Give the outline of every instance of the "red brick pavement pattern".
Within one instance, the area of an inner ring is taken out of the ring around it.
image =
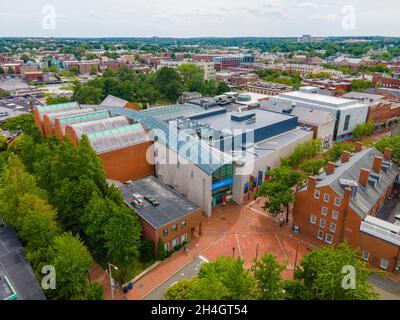
[[[142,299],[154,289],[194,259],[200,254],[209,259],[214,260],[221,256],[232,256],[233,252],[232,248],[235,247],[235,257],[242,256],[246,267],[250,267],[256,254],[257,243],[259,245],[258,258],[269,252],[276,255],[279,261],[288,261],[288,268],[282,276],[287,279],[292,277],[297,245],[299,242],[298,261],[311,248],[322,245],[319,241],[300,234],[295,234],[291,231],[289,226],[280,227],[275,218],[270,216],[261,209],[262,201],[251,203],[251,206],[231,204],[226,207],[220,207],[214,208],[212,217],[203,217],[203,236],[193,239],[198,241],[198,248],[195,240],[189,245],[190,253],[178,252],[166,260],[135,283],[133,289],[124,296],[120,289],[115,291],[115,299]],[[108,277],[103,281],[105,292],[105,299],[110,299]]]

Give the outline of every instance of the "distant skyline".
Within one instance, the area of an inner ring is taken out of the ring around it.
[[[244,36],[267,37],[297,37],[307,33],[313,36],[400,36],[400,24],[397,16],[400,11],[400,0],[352,0],[249,0],[245,1],[223,0],[149,0],[145,1],[129,0],[16,0],[2,3],[0,14],[0,37],[150,37],[154,36],[183,38],[200,37],[237,37]]]

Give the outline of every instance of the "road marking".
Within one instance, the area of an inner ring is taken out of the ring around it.
[[[241,247],[240,246],[237,234],[235,231],[235,235],[238,247],[240,257],[242,257]]]
[[[209,263],[209,260],[203,256],[199,256],[199,257],[202,261],[202,263]]]
[[[284,249],[282,244],[277,234],[274,232],[274,234],[280,247],[286,258],[288,258],[288,257],[285,250]]]
[[[256,209],[249,207],[246,208],[249,209],[251,211],[256,212],[256,213],[266,217],[276,222],[277,222],[277,219],[272,217],[271,216],[260,211]]]

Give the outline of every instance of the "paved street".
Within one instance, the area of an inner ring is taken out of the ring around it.
[[[382,300],[400,300],[400,283],[394,281],[389,279],[385,279],[381,277],[374,275],[373,274],[370,278],[370,283],[373,284],[377,292]]]
[[[144,298],[144,300],[162,300],[165,293],[167,289],[175,284],[179,281],[185,279],[191,279],[195,277],[198,273],[203,263],[206,263],[206,259],[200,256],[188,264],[182,269],[176,273],[174,275],[159,286]]]

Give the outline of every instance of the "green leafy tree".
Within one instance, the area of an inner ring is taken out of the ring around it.
[[[107,251],[107,256],[111,260],[125,265],[133,261],[138,257],[140,244],[141,232],[141,226],[137,218],[133,214],[132,210],[126,207],[119,207],[114,204],[111,205],[115,207],[112,210],[112,215],[108,222],[104,227],[104,231],[105,247]]]
[[[286,280],[282,282],[282,287],[284,291],[284,299],[287,300],[311,300],[313,299],[312,295],[309,291],[308,289],[301,280],[296,279],[294,280]]]
[[[363,92],[370,88],[373,88],[374,86],[369,80],[359,79],[355,80],[353,80],[350,85],[350,91]]]
[[[297,146],[296,147],[291,155],[287,157],[281,159],[281,165],[290,167],[295,168],[301,164],[304,161],[311,158],[316,155],[317,152],[321,151],[322,147],[321,140],[319,139],[313,139],[315,140],[308,141],[304,143]]]
[[[301,170],[304,172],[307,177],[310,176],[318,175],[318,174],[324,165],[325,163],[326,162],[322,159],[306,159],[300,166]]]
[[[82,104],[98,104],[102,101],[103,97],[103,93],[102,88],[94,87],[96,86],[86,85],[81,85],[79,81],[75,81],[77,82],[74,82],[74,91],[73,95],[72,100],[76,101]]]
[[[390,137],[384,137],[378,140],[374,145],[376,149],[383,153],[385,149],[385,148],[389,148],[393,150],[392,158],[393,162],[398,166],[400,166],[400,136],[392,136]]]
[[[362,124],[358,124],[353,131],[353,137],[357,139],[358,138],[369,136],[373,134],[375,130],[375,124],[371,121],[366,122],[368,123]]]
[[[370,269],[365,261],[360,259],[358,250],[353,249],[346,243],[341,243],[335,247],[324,247],[316,249],[305,255],[300,263],[301,268],[297,275],[298,279],[302,280],[314,298],[318,300],[372,300],[377,299],[377,295],[372,286],[368,281],[370,275],[376,272],[376,270]],[[347,267],[354,269],[355,286],[351,289],[351,283],[344,278],[348,274]]]
[[[271,170],[267,173],[270,177],[270,179],[262,184],[255,195],[255,199],[265,197],[266,201],[263,208],[273,215],[278,215],[282,213],[282,207],[286,207],[286,220],[289,221],[289,205],[294,201],[293,188],[301,181],[302,177],[300,173],[289,168],[283,166]]]
[[[182,91],[182,79],[178,72],[174,69],[169,67],[163,67],[155,73],[154,80],[153,78],[155,88],[160,92],[162,98],[172,102],[176,102],[181,95]]]
[[[162,239],[163,238],[159,238],[158,240],[157,247],[157,259],[162,261],[163,260],[166,258],[167,254],[167,253],[164,247],[164,243]]]
[[[194,91],[201,92],[204,84],[204,73],[203,69],[198,66],[194,64],[186,63],[188,64],[183,64],[178,67],[177,68],[177,72],[178,71],[183,80],[183,91]]]
[[[8,163],[6,167],[2,172],[0,190],[0,215],[6,223],[13,226],[18,229],[21,229],[26,212],[21,209],[22,198],[27,194],[36,195],[44,199],[46,198],[46,194],[44,191],[37,187],[34,176],[26,172],[22,163],[16,155],[11,154],[8,159]]]
[[[143,240],[140,246],[140,260],[144,262],[148,262],[153,260],[154,258],[154,244],[152,240]]]
[[[284,283],[281,277],[282,272],[286,269],[287,263],[281,263],[277,261],[276,257],[271,254],[267,254],[260,260],[256,260],[252,268],[256,282],[257,292],[257,298],[260,300],[276,300],[284,298]]]
[[[87,249],[78,236],[74,236],[70,233],[66,233],[55,238],[52,248],[51,259],[51,265],[53,265],[56,271],[57,277],[57,283],[56,290],[51,293],[55,299],[66,300],[77,300],[82,298],[86,292],[88,284],[87,273],[92,262],[92,259]]]
[[[254,292],[254,288],[255,282],[249,271],[244,268],[244,261],[240,258],[235,260],[230,257],[220,257],[215,262],[204,264],[200,271],[197,279],[193,283],[192,289],[189,298],[196,300],[241,300],[252,299]]]
[[[71,100],[67,97],[52,97],[50,96],[46,98],[47,105],[59,104],[68,102]]]
[[[103,288],[101,285],[101,284],[95,282],[95,283],[90,284],[88,287],[87,286],[82,297],[82,300],[102,300],[103,296]]]
[[[22,132],[30,136],[34,139],[35,142],[38,142],[42,140],[42,136],[35,124],[33,114],[24,114],[22,115],[10,118],[4,123],[0,124],[0,128],[13,132]]]
[[[0,97],[11,97],[11,95],[12,95],[10,91],[0,89]]]
[[[3,152],[7,150],[8,146],[8,141],[6,137],[2,136],[0,136],[0,152]]]
[[[165,292],[164,300],[189,300],[192,293],[192,290],[194,282],[197,281],[196,279],[188,280],[185,279],[180,281],[173,286],[167,289],[166,294]]]
[[[342,143],[335,143],[331,149],[326,152],[325,157],[326,161],[332,161],[334,162],[338,160],[342,155],[344,151],[348,151],[350,152],[354,150],[354,143],[344,142]]]

